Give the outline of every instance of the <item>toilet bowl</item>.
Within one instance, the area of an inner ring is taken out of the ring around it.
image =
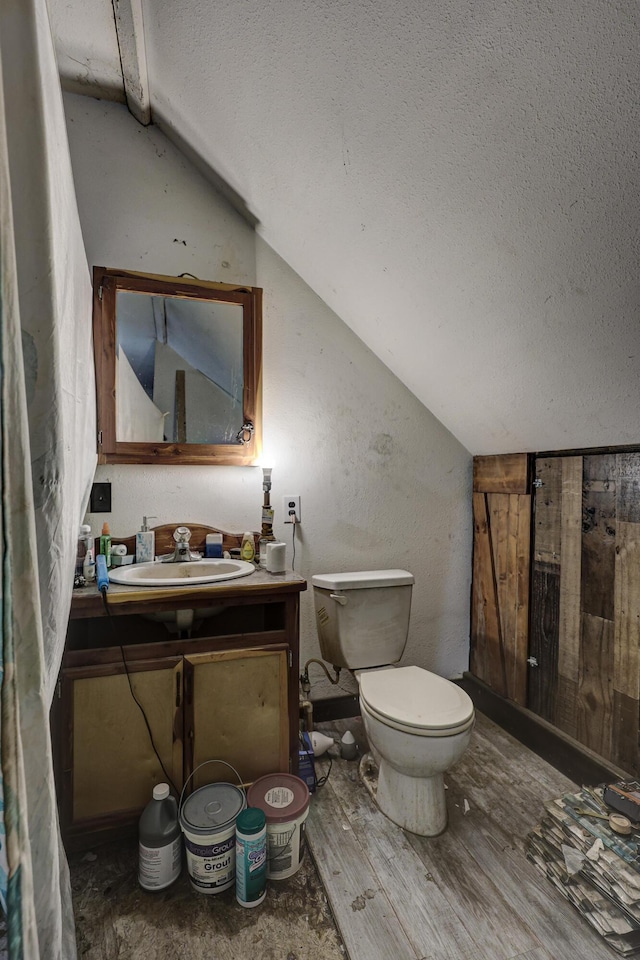
[[[379,768],[376,801],[381,811],[391,820],[406,830],[424,836],[436,836],[445,830],[447,823],[446,797],[443,775],[462,755],[469,744],[475,720],[473,704],[467,694],[455,684],[419,667],[410,666],[374,671],[358,671],[361,713],[366,733]]]
[[[352,670],[359,682],[361,715],[373,754],[379,767],[376,801],[381,811],[394,822],[408,831],[425,836],[435,836],[446,828],[447,816],[443,775],[461,756],[469,744],[475,719],[472,700],[458,685],[418,666],[396,666],[404,651],[408,634],[413,576],[405,570],[375,570],[315,575],[312,579],[318,636],[323,658],[335,666]]]

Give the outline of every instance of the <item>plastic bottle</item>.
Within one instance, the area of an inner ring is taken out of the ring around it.
[[[107,569],[111,567],[111,538],[109,524],[105,521],[103,524],[102,532],[100,537],[99,546],[99,553],[105,556]]]
[[[91,533],[91,529],[89,525],[84,525],[86,541],[85,552],[83,563],[83,575],[87,583],[95,582],[96,577],[96,573],[94,549],[94,542]]]
[[[87,549],[90,541],[91,527],[86,524],[82,524],[79,529],[77,544],[76,557],[75,576],[78,577],[84,576],[84,566]]]
[[[253,562],[255,557],[255,543],[253,534],[249,531],[244,533],[241,548],[241,559],[249,562]]]
[[[261,537],[259,540],[259,551],[258,556],[259,558],[258,563],[261,568],[266,569],[267,547],[268,543],[272,542],[270,538],[266,537]]]
[[[264,812],[257,808],[247,808],[238,815],[236,822],[236,899],[241,906],[254,907],[262,903],[266,895],[267,869],[266,817]]]
[[[153,790],[153,798],[147,805],[141,816],[139,823],[139,883],[142,888],[149,891],[158,891],[166,888],[179,877],[182,866],[182,838],[178,818],[177,801],[171,794],[168,783],[158,783]]]

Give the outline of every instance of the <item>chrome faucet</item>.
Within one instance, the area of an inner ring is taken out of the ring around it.
[[[173,553],[164,555],[159,559],[164,563],[194,561],[201,559],[201,553],[190,551],[189,542],[191,536],[191,532],[189,528],[185,526],[180,526],[173,532],[173,538],[176,545]]]

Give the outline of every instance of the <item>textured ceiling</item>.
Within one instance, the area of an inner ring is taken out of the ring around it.
[[[561,4],[522,0],[220,0],[142,0],[152,117],[192,149],[246,208],[267,241],[473,454],[640,443],[639,122],[640,38],[637,1],[567,0]],[[110,0],[49,0],[60,68],[68,88],[122,98],[118,51]]]

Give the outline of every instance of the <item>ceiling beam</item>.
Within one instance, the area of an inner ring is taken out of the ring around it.
[[[142,0],[112,0],[127,106],[134,117],[145,126],[151,122],[151,113],[143,19]]]

